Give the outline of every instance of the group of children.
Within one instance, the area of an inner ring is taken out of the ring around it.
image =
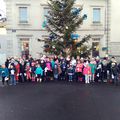
[[[117,84],[118,84],[119,81],[120,65],[119,63],[118,65],[113,56],[111,59],[107,58],[100,59],[99,57],[93,58],[87,58],[85,59],[78,56],[77,57],[76,59],[73,57],[68,56],[65,58],[61,56],[62,57],[53,56],[49,56],[51,57],[44,56],[39,59],[33,59],[30,55],[29,59],[15,58],[8,58],[5,63],[5,65],[2,65],[0,68],[0,75],[2,78],[2,84],[4,85],[6,81],[7,85],[15,85],[20,82],[36,82],[53,81],[57,81],[82,82],[88,84],[94,82],[103,82],[106,80],[107,82],[111,82]]]

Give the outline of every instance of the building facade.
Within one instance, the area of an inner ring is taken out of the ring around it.
[[[117,56],[115,57],[119,58],[119,62],[120,60],[120,33],[119,35],[120,27],[120,14],[119,9],[120,5],[120,1],[117,1],[117,4],[115,0],[111,0],[111,6],[112,4],[111,11],[111,22],[110,29],[111,27],[110,38],[110,55]]]
[[[6,23],[6,19],[1,13],[3,12],[0,11],[0,65],[4,64],[6,60],[7,55],[6,57],[7,51],[6,52],[7,49],[7,40],[8,38],[6,32],[6,27],[5,29]]]
[[[47,36],[47,31],[43,27],[43,23],[45,19],[45,15],[47,14],[48,8],[47,4],[47,0],[42,1],[40,0],[3,0],[6,2],[6,6],[7,24],[6,26],[8,38],[7,41],[7,56],[19,56],[23,55],[30,54],[34,57],[39,57],[39,55],[43,54],[43,52],[44,42],[39,42],[39,39],[42,39]],[[104,57],[109,51],[110,31],[110,22],[109,18],[110,16],[110,12],[109,10],[110,6],[109,0],[76,0],[76,6],[78,6],[83,5],[83,9],[82,14],[87,14],[87,18],[88,19],[84,20],[83,24],[77,31],[77,32],[80,36],[79,40],[80,39],[81,39],[86,35],[91,35],[91,38],[89,44],[93,48],[92,55],[94,56],[98,56]]]

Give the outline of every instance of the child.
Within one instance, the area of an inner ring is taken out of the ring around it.
[[[96,66],[96,62],[93,57],[92,59],[89,65],[90,65],[91,69],[91,74],[90,81],[93,82],[94,82],[95,78]]]
[[[54,69],[55,63],[55,62],[51,57],[51,63],[52,69]]]
[[[15,69],[13,65],[11,65],[10,68],[10,75],[11,85],[16,85],[15,74]]]
[[[26,66],[26,77],[27,81],[29,81],[30,82],[32,78],[31,75],[31,70],[30,63],[27,63]]]
[[[66,76],[67,65],[65,61],[66,60],[63,60],[60,67],[61,67],[61,73],[62,71],[61,76],[61,80],[65,80]]]
[[[26,81],[25,76],[25,66],[24,61],[21,61],[20,64],[20,80],[22,83]]]
[[[42,82],[43,70],[41,66],[39,65],[41,64],[38,64],[36,69],[35,72],[37,80],[37,82]]]
[[[82,63],[79,61],[81,60],[77,61],[76,67],[76,71],[77,81],[82,81],[83,79],[82,80],[83,74],[82,75],[83,70],[83,66],[84,67],[83,63]]]
[[[5,65],[2,65],[1,71],[2,83],[3,87],[5,82],[8,84],[6,85],[9,85],[8,80],[9,82],[9,73],[8,68],[5,67]]]
[[[17,84],[19,81],[20,69],[20,65],[16,60],[14,64],[15,66],[16,71],[15,73],[15,77]]]
[[[47,58],[46,65],[46,69],[45,67],[46,71],[45,69],[46,73],[46,78],[49,82],[50,79],[51,81],[53,76],[52,73],[52,66],[49,58]]]
[[[40,65],[44,71],[43,72],[42,80],[45,81],[45,69],[46,65],[44,60],[41,60],[40,63]]]
[[[58,80],[59,70],[58,69],[58,65],[56,64],[55,63],[53,71],[54,79],[56,82]]]
[[[91,70],[91,69],[88,62],[87,61],[84,67],[83,72],[83,73],[85,76],[85,81],[86,85],[88,83],[90,83]]]
[[[68,69],[68,76],[69,82],[72,82],[74,77],[74,72],[75,72],[73,67],[71,63],[70,66]]]
[[[99,79],[103,84],[102,73],[102,65],[100,61],[97,63],[96,72],[96,74],[95,72],[96,76],[95,81],[98,82],[99,82]]]
[[[33,83],[35,80],[35,73],[36,67],[35,66],[35,62],[32,62],[31,65],[31,75]]]

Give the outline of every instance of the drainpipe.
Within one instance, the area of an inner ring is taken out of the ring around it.
[[[110,8],[110,0],[106,0],[106,48],[107,46],[106,54],[110,54],[109,51],[110,53],[109,49],[110,49],[109,41],[110,43],[110,20],[111,22],[110,18],[111,20],[110,15],[110,11],[111,13]]]

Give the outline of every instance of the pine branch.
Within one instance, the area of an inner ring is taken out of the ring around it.
[[[89,35],[87,36],[86,36],[78,43],[75,45],[78,47],[82,46],[86,41],[87,43],[90,38],[90,35]]]

